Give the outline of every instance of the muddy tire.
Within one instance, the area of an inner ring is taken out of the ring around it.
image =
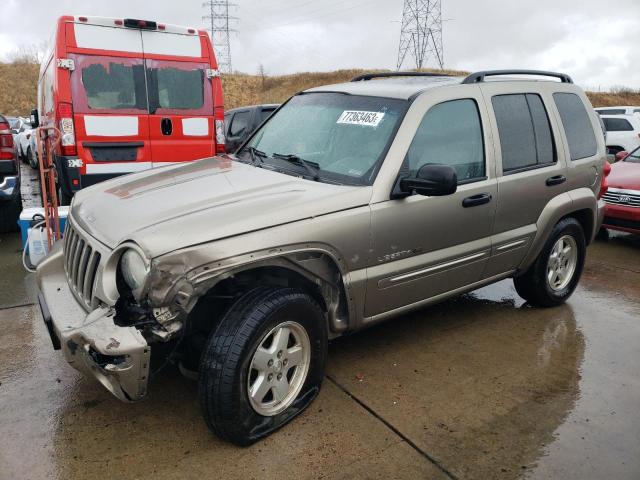
[[[19,194],[14,196],[14,198],[8,202],[4,203],[0,203],[0,233],[8,233],[18,231],[18,226],[17,222],[22,208],[21,197]]]
[[[199,398],[205,420],[209,428],[220,437],[241,446],[246,446],[272,433],[290,421],[307,407],[318,394],[323,379],[327,352],[327,334],[325,317],[319,305],[310,295],[298,289],[277,287],[259,287],[244,294],[227,312],[218,327],[211,335],[202,354],[199,372]]]
[[[517,293],[531,305],[541,307],[552,307],[564,303],[571,295],[577,286],[583,269],[586,252],[586,244],[583,230],[579,222],[573,218],[569,217],[562,220],[555,226],[548,240],[533,265],[522,275],[514,278],[514,283]]]
[[[36,153],[29,147],[27,151],[27,157],[28,163],[32,169],[38,170],[38,162]]]

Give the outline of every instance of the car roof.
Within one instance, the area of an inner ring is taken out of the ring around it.
[[[334,84],[311,88],[304,91],[305,93],[316,92],[337,92],[358,95],[403,99],[407,100],[419,93],[434,88],[461,84],[465,77],[461,76],[435,76],[433,77],[394,77]]]

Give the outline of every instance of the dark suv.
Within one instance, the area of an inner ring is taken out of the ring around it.
[[[17,230],[17,221],[21,208],[20,185],[20,166],[16,154],[12,133],[9,122],[4,116],[0,115],[0,234]]]

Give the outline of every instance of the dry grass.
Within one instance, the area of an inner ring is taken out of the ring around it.
[[[265,76],[241,74],[237,73],[222,76],[225,99],[225,108],[229,109],[245,105],[268,103],[280,103],[297,92],[311,87],[347,81],[354,77],[372,71],[354,69],[329,72],[308,72],[278,76]],[[36,102],[38,66],[30,62],[20,61],[8,64],[0,64],[0,112],[9,115],[22,115],[27,116]],[[593,106],[632,105],[640,105],[640,90],[633,90],[619,86],[610,92],[587,92]],[[466,72],[445,70],[445,73],[464,76]],[[380,72],[385,70],[374,70]]]
[[[11,116],[19,115],[28,116],[32,108],[36,107],[37,91],[37,83],[39,67],[37,64],[26,62],[16,62],[8,64],[0,63],[0,113]]]

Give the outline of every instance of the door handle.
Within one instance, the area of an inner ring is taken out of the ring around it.
[[[546,179],[546,185],[548,186],[552,186],[561,184],[565,182],[567,178],[563,175],[556,175],[558,176],[553,176]]]
[[[172,122],[170,118],[162,118],[161,123],[161,130],[163,135],[167,135],[167,136],[172,134]]]
[[[483,193],[475,195],[463,199],[462,206],[466,208],[477,206],[489,203],[493,197],[488,193]]]

